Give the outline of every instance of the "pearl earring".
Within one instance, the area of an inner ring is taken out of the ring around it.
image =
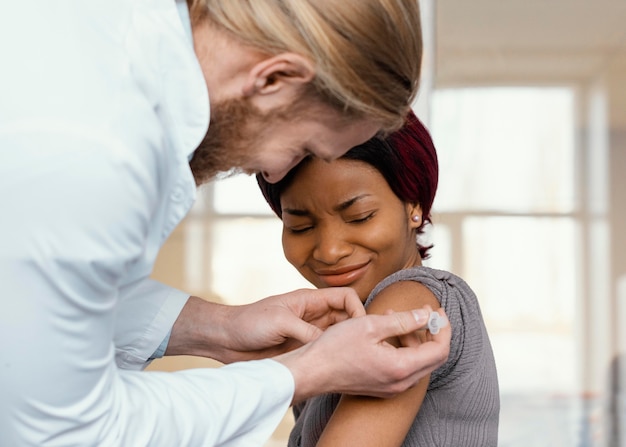
[[[420,216],[416,215],[412,216],[412,221],[414,222],[418,222],[420,220]]]

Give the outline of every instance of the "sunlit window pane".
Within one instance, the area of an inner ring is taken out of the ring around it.
[[[477,294],[491,337],[499,370],[501,391],[530,391],[571,392],[577,391],[578,383],[576,348],[575,315],[578,304],[575,259],[579,259],[576,224],[571,218],[492,218],[467,218],[463,226],[464,256],[464,275]]]
[[[440,159],[440,184],[437,203],[438,210],[491,210],[517,212],[570,212],[575,208],[573,132],[573,91],[565,88],[525,88],[475,88],[438,90],[434,93],[431,129]]]
[[[216,181],[214,184],[214,200],[213,204],[215,212],[222,214],[263,215],[273,214],[269,206],[263,197],[254,176],[240,174],[232,177]]]
[[[453,251],[452,244],[452,240],[449,227],[441,223],[436,222],[434,225],[426,227],[427,229],[426,233],[421,241],[425,245],[433,245],[429,252],[430,257],[423,262],[424,265],[433,268],[450,271],[452,270],[452,255]]]
[[[281,238],[282,224],[279,219],[234,218],[216,221],[212,232],[213,238],[210,244],[211,256],[211,272],[213,280],[213,291],[229,304],[245,304],[267,296],[286,292],[302,287],[313,288],[285,259],[282,251]]]

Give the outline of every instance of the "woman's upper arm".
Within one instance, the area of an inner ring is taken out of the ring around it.
[[[390,399],[343,395],[316,447],[325,447],[341,445],[358,445],[362,447],[389,447],[401,445],[413,421],[419,410],[427,390],[430,376],[426,376],[414,387]],[[400,311],[413,309],[428,305],[435,309],[439,307],[439,302],[430,290],[420,283],[412,281],[402,281],[393,284],[382,290],[367,308],[367,313],[382,314],[389,310]],[[396,340],[387,340],[394,345],[400,343]],[[425,332],[420,336],[427,337]]]

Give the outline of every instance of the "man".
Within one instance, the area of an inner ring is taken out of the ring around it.
[[[393,335],[410,334],[426,324],[424,310],[368,318],[351,289],[294,292],[241,307],[219,306],[148,280],[159,247],[190,208],[195,196],[195,186],[232,167],[249,173],[262,172],[269,181],[277,181],[307,154],[331,160],[377,133],[399,126],[417,90],[421,46],[417,6],[411,1],[237,1],[112,0],[33,2],[5,2],[0,7],[0,52],[3,56],[0,87],[0,192],[4,218],[0,233],[0,338],[0,430],[3,445],[209,445],[262,446],[291,402],[329,391],[387,396],[405,389],[443,362],[449,350],[449,330],[445,329],[427,344],[395,349],[383,341]],[[168,374],[136,372],[162,353],[205,355],[233,365]]]

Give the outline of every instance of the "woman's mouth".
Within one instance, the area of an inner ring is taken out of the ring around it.
[[[341,287],[348,286],[353,283],[362,278],[365,274],[369,265],[369,261],[365,263],[357,264],[336,268],[316,269],[315,273],[321,281],[328,287]]]

